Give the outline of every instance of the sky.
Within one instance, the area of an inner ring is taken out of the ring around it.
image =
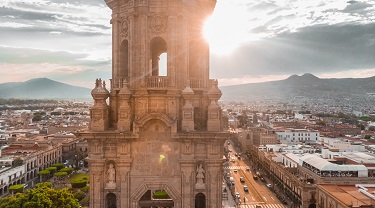
[[[205,26],[204,35],[211,45],[210,68],[210,78],[218,79],[221,86],[228,85],[284,79],[294,74],[301,75],[305,73],[311,73],[321,78],[347,78],[375,76],[375,0],[346,1],[342,0],[217,0],[215,11]],[[111,78],[111,26],[110,22],[111,12],[103,0],[0,0],[0,83],[24,81],[34,78],[45,77],[65,83],[92,88],[97,77],[107,80]]]

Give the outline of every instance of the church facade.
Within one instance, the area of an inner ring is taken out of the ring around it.
[[[138,208],[142,207],[215,208],[222,207],[223,145],[228,135],[222,131],[221,108],[217,103],[221,95],[217,80],[209,79],[209,47],[202,35],[203,23],[213,11],[217,0],[105,0],[112,11],[112,78],[108,86],[104,81],[97,79],[92,94],[95,103],[90,109],[91,120],[88,131],[76,132],[77,136],[88,140],[89,150],[88,155],[90,179],[90,208]]]

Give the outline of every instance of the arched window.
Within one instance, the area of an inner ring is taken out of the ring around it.
[[[150,47],[151,52],[150,63],[150,72],[151,76],[166,76],[168,75],[167,68],[167,45],[164,39],[160,37],[156,37],[151,40]]]
[[[195,208],[206,208],[206,198],[204,194],[202,193],[198,193],[195,197]]]
[[[108,193],[106,196],[106,202],[107,206],[105,207],[110,208],[115,208],[117,207],[116,203],[117,205],[117,200],[116,195],[112,193]]]

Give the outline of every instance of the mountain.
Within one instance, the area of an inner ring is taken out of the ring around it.
[[[68,99],[72,98],[76,99],[85,98],[91,98],[91,90],[87,88],[74,86],[66,84],[51,80],[47,78],[37,78],[22,82],[13,82],[0,84],[0,98],[9,99],[9,98],[32,99]]]
[[[363,78],[326,79],[321,79],[312,74],[305,74],[300,76],[296,75],[293,75],[284,80],[259,83],[253,83],[220,87],[223,93],[222,100],[241,99],[245,100],[248,99],[260,98],[265,99],[277,98],[286,99],[292,99],[298,96],[313,98],[340,98],[352,95],[363,95],[367,93],[375,93],[375,77]]]

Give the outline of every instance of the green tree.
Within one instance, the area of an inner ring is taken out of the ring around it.
[[[324,121],[317,121],[316,124],[322,126],[326,126],[326,122]]]
[[[364,139],[368,139],[367,140],[371,138],[371,135],[365,135]]]
[[[9,191],[11,191],[13,193],[22,193],[24,189],[24,188],[23,184],[16,184],[18,185],[13,185],[9,187]]]
[[[47,186],[40,186],[33,189],[29,189],[26,193],[18,193],[12,197],[11,195],[4,198],[0,199],[0,208],[53,208],[57,207],[62,208],[78,208],[79,206],[78,200],[74,198],[73,194],[72,194],[66,189],[53,189]]]
[[[19,166],[23,164],[23,160],[19,157],[18,157],[14,159],[13,164],[15,166]]]
[[[365,130],[365,126],[362,124],[358,124],[357,127],[358,127],[362,130]]]
[[[46,179],[50,176],[50,171],[48,170],[45,170],[38,172],[39,177],[40,175],[40,181],[44,181]]]
[[[33,118],[32,119],[33,122],[37,122],[42,120],[42,115],[40,114],[34,114]]]

